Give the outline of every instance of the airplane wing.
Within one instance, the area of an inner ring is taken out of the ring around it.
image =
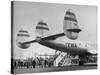
[[[54,40],[59,37],[61,37],[65,35],[64,33],[60,33],[58,34],[57,34],[45,37],[44,37],[40,39],[47,40]],[[32,40],[30,41],[24,42],[21,44],[28,44],[37,42],[37,40]]]

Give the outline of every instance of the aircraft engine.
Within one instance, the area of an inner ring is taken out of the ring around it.
[[[63,27],[64,33],[66,36],[68,38],[72,40],[74,40],[78,38],[79,33],[81,30],[80,28],[79,30],[78,22],[76,18],[76,15],[69,9],[66,13],[64,18],[64,22]]]
[[[18,34],[17,35],[17,42],[16,40],[17,44],[17,45],[19,48],[26,49],[30,47],[30,44],[23,44],[26,40],[27,42],[30,36],[28,31],[24,30],[19,30]]]

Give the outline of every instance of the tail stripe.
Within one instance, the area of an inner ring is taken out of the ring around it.
[[[21,30],[19,32],[23,33],[27,33],[29,32],[25,30]]]
[[[49,30],[49,28],[43,27],[41,27],[37,26],[36,29],[40,29]]]
[[[64,17],[64,20],[74,21],[77,22],[77,20],[73,18],[68,17]]]
[[[17,36],[23,36],[26,37],[24,36],[28,37],[31,35],[26,34],[17,34]]]
[[[47,26],[47,24],[42,22],[39,22],[38,25],[43,25]]]
[[[66,14],[73,16],[75,16],[75,14],[71,12],[66,12]]]

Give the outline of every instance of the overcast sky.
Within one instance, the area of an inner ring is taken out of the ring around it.
[[[29,31],[30,37],[28,40],[32,40],[35,39],[35,28],[37,24],[37,22],[39,22],[41,20],[45,21],[48,25],[50,29],[50,35],[63,32],[63,22],[65,13],[68,9],[72,9],[72,10],[76,15],[76,17],[78,21],[79,28],[82,29],[82,32],[78,33],[80,34],[78,38],[78,40],[83,41],[87,41],[95,43],[97,42],[97,7],[95,6],[90,6],[76,5],[60,4],[44,3],[29,2],[25,2],[17,1],[15,2],[14,3],[14,54],[15,58],[25,58],[34,56],[36,53],[41,54],[54,54],[54,52],[55,50],[48,48],[38,44],[39,43],[35,43],[31,44],[31,46],[27,49],[21,49],[17,46],[16,41],[18,37],[17,36],[18,32],[20,29],[24,29],[28,31]],[[64,36],[63,41],[67,41],[65,37]],[[61,39],[62,41],[62,38]]]

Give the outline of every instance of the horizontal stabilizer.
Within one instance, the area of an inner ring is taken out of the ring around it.
[[[21,44],[25,45],[23,44],[28,44],[38,42],[36,40],[32,40],[30,41],[29,41],[21,43]]]
[[[54,40],[59,37],[61,37],[65,35],[64,33],[59,33],[61,34],[52,35],[47,37],[41,38],[39,39],[48,40]],[[32,40],[30,41],[24,42],[21,44],[28,44],[37,42],[37,40]]]
[[[55,40],[57,38],[61,37],[65,35],[64,33],[60,33],[58,34],[52,35],[47,37],[41,38],[45,40],[45,39],[50,40]]]

